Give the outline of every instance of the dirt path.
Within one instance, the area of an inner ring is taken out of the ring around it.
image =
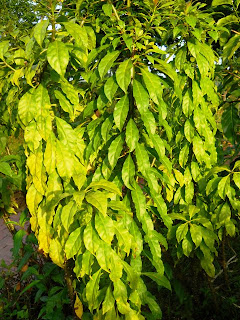
[[[0,265],[3,258],[4,261],[5,259],[6,264],[10,264],[12,260],[12,255],[11,251],[10,251],[13,246],[13,241],[12,236],[4,222],[3,219],[0,219]]]

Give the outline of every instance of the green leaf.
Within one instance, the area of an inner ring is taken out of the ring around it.
[[[231,236],[231,237],[235,236],[236,230],[236,228],[233,222],[230,220],[231,221],[227,221],[225,224],[225,226],[227,234]]]
[[[98,181],[95,182],[95,181],[91,183],[90,184],[87,188],[86,190],[91,189],[89,188],[96,189],[103,189],[107,191],[112,192],[121,196],[122,195],[120,190],[119,189],[114,183],[103,179]]]
[[[226,175],[228,176],[223,177],[220,181],[218,185],[218,193],[220,197],[224,200],[228,191],[230,187],[230,175]]]
[[[70,259],[79,252],[80,249],[82,244],[82,227],[79,227],[70,234],[67,241],[65,245],[65,249],[64,250],[66,254],[66,258],[69,259]]]
[[[174,81],[178,80],[177,79],[177,75],[176,71],[170,64],[165,61],[158,59],[158,64],[154,65],[155,68],[164,73],[168,76]]]
[[[102,79],[104,76],[109,70],[112,66],[115,61],[118,57],[119,55],[119,51],[113,51],[115,52],[107,53],[107,54],[100,62],[98,68],[99,74]]]
[[[70,179],[73,175],[76,162],[75,163],[73,155],[69,150],[62,142],[58,141],[57,140],[56,149],[56,159],[57,169],[60,176],[64,179]]]
[[[213,0],[212,2],[212,6],[217,6],[227,4],[232,5],[232,2],[234,1],[230,0]]]
[[[112,241],[114,236],[114,226],[113,221],[108,215],[104,216],[100,214],[96,214],[95,219],[95,227],[99,235],[102,240],[109,244],[111,244]]]
[[[114,139],[111,144],[109,148],[108,155],[108,159],[110,164],[112,168],[113,169],[116,165],[122,151],[123,145],[123,139],[122,135],[120,135]]]
[[[212,192],[215,191],[216,187],[217,189],[218,184],[221,179],[220,177],[214,177],[214,178],[210,180],[207,184],[206,189],[206,195],[208,195]]]
[[[87,48],[88,46],[88,35],[86,30],[85,27],[81,27],[81,26],[75,23],[70,21],[71,22],[65,22],[64,25],[68,32],[75,40],[75,42],[77,46]]]
[[[190,94],[190,90],[188,90],[183,97],[182,104],[182,108],[183,112],[187,118],[188,117],[191,115],[193,108],[192,102]]]
[[[49,45],[47,52],[47,58],[49,63],[54,70],[59,74],[63,76],[64,76],[69,60],[69,55],[67,47],[65,43],[61,42],[56,40]]]
[[[190,231],[192,240],[194,243],[196,247],[196,248],[201,244],[202,240],[202,234],[201,229],[202,231],[201,227],[198,226],[194,224],[190,224]]]
[[[112,252],[111,245],[106,243],[105,242],[100,240],[100,242],[99,247],[96,253],[96,258],[99,265],[102,269],[108,272],[110,271],[110,265],[111,267],[110,261],[110,257]]]
[[[184,185],[184,180],[183,175],[179,170],[175,169],[174,168],[174,173],[177,180],[181,187]]]
[[[113,116],[114,116],[114,120],[116,124],[116,125],[121,132],[122,129],[128,114],[129,108],[129,100],[128,95],[125,95],[119,100],[115,106]]]
[[[57,239],[52,239],[50,243],[49,254],[49,255],[53,262],[54,263],[60,267],[63,268],[64,260],[64,256],[61,244],[60,243]]]
[[[229,166],[217,166],[213,168],[209,171],[209,172],[206,177],[208,178],[215,174],[219,173],[220,172],[226,171],[230,173],[232,171],[227,167]]]
[[[236,16],[232,14],[228,15],[227,16],[222,18],[218,20],[217,25],[219,27],[225,26],[229,24],[235,23],[239,23],[239,21],[237,17],[238,16]]]
[[[202,76],[208,76],[209,66],[207,59],[200,53],[198,54],[197,55],[197,64],[200,72]]]
[[[4,60],[4,56],[7,52],[9,47],[9,41],[1,41],[0,44],[0,59],[3,60]]]
[[[129,154],[125,161],[123,165],[122,172],[122,178],[125,185],[128,189],[133,190],[131,183],[134,179],[135,173],[135,166],[131,156],[131,154]]]
[[[148,110],[149,104],[149,96],[147,92],[143,86],[138,80],[134,79],[133,82],[133,95],[135,99],[137,107],[140,113],[143,114]]]
[[[131,59],[127,59],[121,63],[120,64],[116,72],[116,79],[119,86],[126,94],[129,85],[131,81],[131,71],[133,67],[133,65]]]
[[[113,125],[113,118],[111,114],[103,123],[101,127],[101,135],[105,143],[106,142],[107,142],[110,136],[109,133]]]
[[[147,112],[144,112],[141,116],[142,119],[144,123],[144,125],[146,128],[148,133],[154,135],[156,131],[156,122],[154,116],[152,112],[148,110],[145,111]]]
[[[18,104],[18,112],[20,119],[25,126],[27,126],[34,118],[35,112],[36,114],[35,105],[35,98],[34,93],[35,89],[31,89],[22,96]]]
[[[175,65],[178,70],[182,70],[184,68],[184,64],[186,60],[186,56],[187,52],[186,47],[182,46],[184,47],[180,48],[180,49],[176,55],[175,60]]]
[[[195,155],[198,162],[201,163],[205,160],[206,160],[205,155],[205,151],[204,144],[201,138],[197,135],[195,135],[193,141],[193,151]]]
[[[139,257],[139,260],[143,249],[143,241],[141,232],[138,227],[136,223],[133,221],[131,225],[130,231],[133,237],[132,245],[132,249],[136,257],[135,259]],[[140,268],[139,273],[141,270],[141,265],[140,263]],[[137,259],[136,261],[138,261]]]
[[[240,172],[235,172],[233,175],[233,180],[238,188],[240,189]]]
[[[163,263],[161,259],[161,246],[160,248],[158,233],[154,230],[150,230],[145,237],[145,241],[148,243],[152,256],[151,262],[156,269],[159,274],[162,275],[164,274],[164,267]]]
[[[176,234],[176,238],[178,242],[179,242],[185,238],[188,231],[188,224],[186,223],[182,224],[177,228]]]
[[[184,132],[185,136],[190,143],[191,143],[194,137],[194,132],[195,132],[193,124],[188,120],[185,123],[184,128]]]
[[[155,300],[155,297],[150,294],[150,292],[146,292],[148,293],[144,295],[144,303],[146,303],[151,311],[151,312],[154,317],[154,319],[158,320],[162,319],[162,312],[158,304]]]
[[[186,184],[185,189],[185,200],[187,204],[191,204],[194,196],[194,185],[192,181],[190,183]]]
[[[70,201],[67,205],[63,207],[61,215],[61,220],[64,227],[67,232],[69,231],[69,228],[74,221],[74,217],[77,211],[77,206],[75,202],[76,201]]]
[[[26,231],[22,229],[19,230],[15,233],[13,237],[14,245],[12,250],[14,258],[15,257],[17,257],[23,244],[23,238],[26,234]]]
[[[113,296],[112,289],[111,291],[111,287],[110,285],[107,289],[104,301],[103,300],[102,308],[103,314],[107,313],[107,312],[113,308],[114,308],[115,300]]]
[[[161,98],[162,94],[162,87],[160,79],[158,76],[148,71],[147,67],[146,69],[141,69],[142,74],[145,85],[149,93],[151,99],[152,99],[154,103],[159,104],[159,98]]]
[[[96,191],[92,192],[93,191],[86,193],[86,201],[90,204],[95,207],[105,216],[106,216],[107,212],[107,195],[104,193],[100,191]]]
[[[112,13],[112,5],[110,3],[106,3],[108,4],[104,4],[102,7],[102,11],[103,10],[106,16],[111,17]]]
[[[138,273],[133,269],[133,267],[126,262],[124,261],[121,262],[123,266],[125,271],[127,274],[127,279],[130,283],[130,286],[132,290],[136,290],[138,287],[139,282],[140,278]]]
[[[100,240],[98,249],[96,253],[96,258],[99,265],[102,269],[108,272],[110,271],[110,261],[111,251],[112,253],[111,245],[104,242],[105,241]]]
[[[112,282],[114,282],[121,278],[123,273],[122,270],[123,270],[122,261],[118,254],[113,250],[111,248],[110,251],[108,255],[109,258],[110,268],[111,273],[110,273],[109,277]]]
[[[132,244],[133,239],[131,235],[128,230],[124,227],[122,223],[118,222],[114,222],[114,226],[119,248],[120,248],[129,255]]]
[[[157,206],[159,213],[159,214],[162,219],[164,223],[168,229],[171,228],[172,222],[172,220],[167,213],[167,208],[166,203],[165,203],[163,198],[162,198],[161,194],[156,193],[155,191],[151,191],[151,194],[153,198],[154,202]]]
[[[63,79],[61,81],[61,88],[64,93],[66,96],[70,101],[73,105],[78,105],[79,103],[79,92],[77,88],[72,85],[72,84],[67,81]]]
[[[233,169],[233,172],[236,168],[240,168],[240,160],[239,160],[235,162]]]
[[[137,163],[139,171],[140,171],[145,175],[148,170],[150,169],[150,165],[148,153],[144,146],[141,144],[137,143],[136,148],[136,153]]]
[[[233,144],[235,143],[236,137],[236,128],[238,121],[239,123],[239,118],[237,108],[233,105],[232,104],[226,108],[222,115],[221,121],[224,135],[225,135],[228,140]]]
[[[193,246],[192,242],[187,238],[184,238],[182,242],[182,247],[184,255],[186,255],[188,258],[191,252],[192,252]]]
[[[13,177],[14,176],[14,172],[12,170],[10,166],[7,162],[0,162],[0,173],[1,173],[9,177]]]
[[[85,24],[84,28],[87,32],[88,36],[88,43],[87,47],[91,50],[93,50],[96,46],[96,36],[94,31],[90,26],[86,26]]]
[[[167,289],[171,290],[171,286],[169,280],[163,275],[157,274],[159,273],[151,272],[145,272],[141,274],[144,275],[150,278],[158,284],[159,286],[167,288]]]
[[[208,276],[213,278],[215,275],[215,268],[211,260],[208,259],[204,257],[205,258],[201,259],[201,265],[202,267],[208,275]]]
[[[240,35],[237,34],[230,38],[230,39],[224,47],[223,50],[223,60],[225,61],[227,58],[229,61],[240,46]]]
[[[130,213],[129,208],[125,205],[123,201],[116,200],[112,200],[110,201],[108,206],[114,210],[120,211],[124,211],[128,213]]]
[[[118,88],[118,85],[116,81],[115,76],[113,76],[109,78],[108,79],[105,84],[104,87],[104,92],[107,98],[111,103],[112,101],[112,100]]]
[[[40,47],[42,47],[42,43],[45,37],[47,29],[49,22],[48,20],[43,20],[39,22],[34,28],[33,35]]]
[[[186,16],[186,18],[185,18],[187,23],[193,28],[195,28],[196,24],[198,20],[197,17],[189,15],[190,16]]]
[[[136,210],[136,214],[139,221],[143,221],[144,217],[146,213],[146,203],[145,198],[140,187],[136,184],[135,183],[135,188],[131,193],[132,197]]]
[[[35,216],[37,212],[37,209],[39,204],[42,200],[43,197],[41,193],[37,191],[37,190],[32,183],[27,192],[26,199],[27,206],[32,216]],[[32,229],[33,231],[34,227],[32,223],[31,224]]]
[[[55,137],[53,133],[49,136],[46,146],[46,148],[44,154],[44,165],[48,174],[50,175],[51,173],[55,171],[56,163],[56,148]]]
[[[160,137],[159,135],[155,134],[153,135],[151,135],[152,143],[153,143],[156,150],[158,154],[160,162],[165,166],[169,173],[172,171],[172,165],[169,159],[165,154],[165,146],[163,141]]]
[[[230,221],[231,217],[231,210],[228,204],[229,203],[224,203],[220,211],[219,218],[219,223],[222,225]]]
[[[93,274],[86,286],[86,297],[88,304],[89,309],[91,312],[95,309],[97,308],[98,304],[99,286],[100,279],[101,275],[101,269],[98,270],[98,271]]]
[[[59,101],[60,104],[62,108],[65,112],[69,113],[70,118],[73,118],[73,114],[74,110],[72,105],[70,103],[60,91],[56,90],[54,92],[55,96]]]
[[[133,119],[130,119],[126,127],[126,142],[129,148],[129,152],[132,152],[136,147],[137,143],[139,139],[139,132],[137,127]]]
[[[120,313],[125,314],[129,313],[130,309],[129,303],[127,301],[127,289],[124,283],[119,279],[120,280],[115,281],[114,284],[114,297],[117,303],[118,311],[119,309]]]
[[[84,240],[84,244],[86,248],[91,254],[95,255],[99,247],[99,244],[100,240],[97,233],[96,232],[94,228],[93,228],[91,223],[89,223],[86,227],[84,231],[83,240]]]

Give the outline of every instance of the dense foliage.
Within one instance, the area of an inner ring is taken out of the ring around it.
[[[220,267],[216,260],[220,248],[226,244],[226,239],[237,236],[239,225],[240,161],[235,158],[239,155],[239,58],[238,49],[240,45],[238,0],[214,0],[212,4],[198,2],[145,0],[109,1],[68,1],[45,0],[34,3],[36,25],[32,29],[1,32],[0,47],[1,141],[7,141],[6,136],[23,130],[26,161],[27,206],[31,216],[30,222],[39,244],[39,249],[64,271],[70,299],[75,302],[76,315],[82,319],[84,303],[87,317],[95,319],[161,319],[159,291],[161,287],[171,290],[171,283],[178,295],[180,288],[173,272],[174,265],[188,264],[196,270],[195,281],[199,280],[199,270],[203,269],[210,283],[220,269],[227,275],[226,259]],[[17,171],[16,164],[8,164],[16,158],[2,158],[0,164],[1,179],[9,178],[11,170]],[[7,208],[8,204],[3,202],[2,207]],[[2,184],[0,190],[4,194]]]

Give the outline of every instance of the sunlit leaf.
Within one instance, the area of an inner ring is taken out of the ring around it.
[[[65,43],[61,42],[56,40],[49,45],[47,52],[47,58],[49,63],[54,70],[59,74],[63,76],[64,76],[69,60],[69,55],[67,47]]]

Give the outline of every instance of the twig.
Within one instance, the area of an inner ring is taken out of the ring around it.
[[[239,35],[240,35],[240,32],[234,31],[236,30],[230,30],[233,32]]]

